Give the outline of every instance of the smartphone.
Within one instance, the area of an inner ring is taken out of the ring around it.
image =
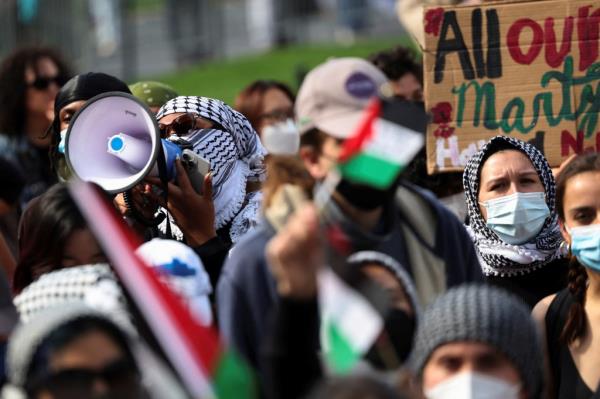
[[[205,175],[210,171],[210,162],[206,160],[188,148],[182,151],[181,161],[187,173],[193,187],[197,193],[202,194]]]

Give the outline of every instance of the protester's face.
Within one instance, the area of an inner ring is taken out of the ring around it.
[[[562,231],[565,239],[570,245],[571,241],[570,235],[566,230],[565,225],[571,228],[581,226],[596,224],[600,224],[600,172],[594,171],[590,171],[575,175],[567,181],[563,201],[564,222],[562,224]]]
[[[107,260],[103,252],[99,246],[95,238],[89,229],[83,228],[74,231],[67,239],[63,254],[63,258],[60,266],[67,267],[97,263],[106,262]]]
[[[400,283],[398,279],[391,271],[377,263],[371,263],[364,265],[361,269],[366,276],[377,284],[388,293],[391,301],[391,305],[393,308],[403,310],[409,315],[413,315],[414,311],[405,289]]]
[[[415,101],[422,101],[423,97],[423,89],[422,85],[414,74],[410,73],[406,73],[398,79],[392,82],[393,91],[396,96],[404,97],[404,98]]]
[[[53,118],[53,114],[54,100],[60,88],[56,78],[60,78],[60,72],[58,66],[49,58],[41,58],[35,68],[31,66],[26,68],[24,78],[27,86],[26,99],[26,108],[28,113],[40,115],[46,117],[50,123]]]
[[[262,111],[260,118],[259,125],[257,128],[258,133],[261,134],[263,128],[269,125],[284,121],[289,118],[293,119],[294,116],[293,103],[285,93],[279,89],[275,88],[271,88],[264,93]]]
[[[87,100],[79,100],[71,103],[65,106],[60,110],[59,115],[60,130],[62,131],[68,127],[72,118],[78,110],[79,110],[83,107]]]
[[[481,205],[486,201],[510,195],[518,192],[523,193],[540,192],[544,192],[544,187],[532,163],[526,155],[520,151],[516,150],[507,150],[497,152],[488,158],[481,169],[480,186],[478,197],[481,213],[484,219],[487,220],[487,213],[485,206]]]
[[[158,121],[159,127],[165,138],[176,133],[181,128],[175,125],[186,126],[186,132],[180,132],[179,136],[187,135],[187,131],[195,129],[206,129],[215,128],[215,123],[196,114],[190,114],[192,123],[190,124],[187,123],[187,117],[185,112],[179,112],[164,116]]]
[[[518,385],[522,383],[518,372],[508,358],[489,345],[481,343],[469,342],[455,342],[443,345],[437,348],[432,354],[425,366],[423,371],[422,382],[424,391],[428,390],[450,378],[462,373],[469,372],[476,372],[500,379],[511,385]]]
[[[138,398],[140,390],[135,365],[130,364],[122,350],[108,335],[103,332],[97,330],[88,332],[78,337],[63,348],[50,356],[49,363],[50,377],[45,383],[36,398],[45,399],[96,398]]]
[[[343,140],[327,135],[324,140],[320,150],[310,147],[305,146],[300,149],[300,155],[307,170],[314,179],[318,181],[324,180],[328,173],[336,164],[341,151]]]

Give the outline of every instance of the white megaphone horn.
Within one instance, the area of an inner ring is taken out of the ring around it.
[[[196,155],[188,150],[183,151],[177,144],[160,138],[160,132],[154,116],[144,103],[133,96],[123,92],[109,92],[93,97],[75,114],[69,125],[65,139],[65,153],[67,164],[77,177],[85,181],[94,182],[110,193],[124,192],[138,184],[147,176],[159,176],[157,161],[160,151],[164,153],[167,177],[170,181],[175,175],[174,160],[183,153],[184,158]],[[196,188],[203,181],[191,181]],[[195,176],[197,180],[203,180],[203,176]]]

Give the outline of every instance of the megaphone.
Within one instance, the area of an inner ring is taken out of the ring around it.
[[[188,149],[183,149],[173,142],[160,138],[160,132],[155,118],[146,105],[132,95],[120,92],[109,92],[98,95],[87,101],[83,107],[75,114],[70,123],[65,138],[65,157],[69,167],[80,179],[98,184],[106,191],[113,194],[129,190],[139,183],[147,176],[159,176],[157,160],[161,150],[164,154],[167,179],[171,180],[175,175],[174,161],[179,156],[188,165],[194,165],[188,171],[192,184],[198,192],[210,164]]]

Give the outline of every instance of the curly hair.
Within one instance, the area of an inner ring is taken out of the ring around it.
[[[56,65],[59,71],[59,75],[63,77],[65,81],[71,76],[71,70],[60,54],[53,49],[44,47],[28,47],[19,49],[8,56],[4,60],[0,66],[0,105],[0,132],[7,135],[15,136],[22,135],[27,117],[25,104],[26,102],[27,84],[25,81],[25,72],[27,68],[37,69],[37,66],[40,60],[47,58],[53,61]]]
[[[422,65],[416,60],[417,58],[415,54],[411,49],[400,46],[370,55],[367,59],[384,73],[389,80],[396,80],[409,73],[414,74],[422,85],[423,82],[423,72]]]

